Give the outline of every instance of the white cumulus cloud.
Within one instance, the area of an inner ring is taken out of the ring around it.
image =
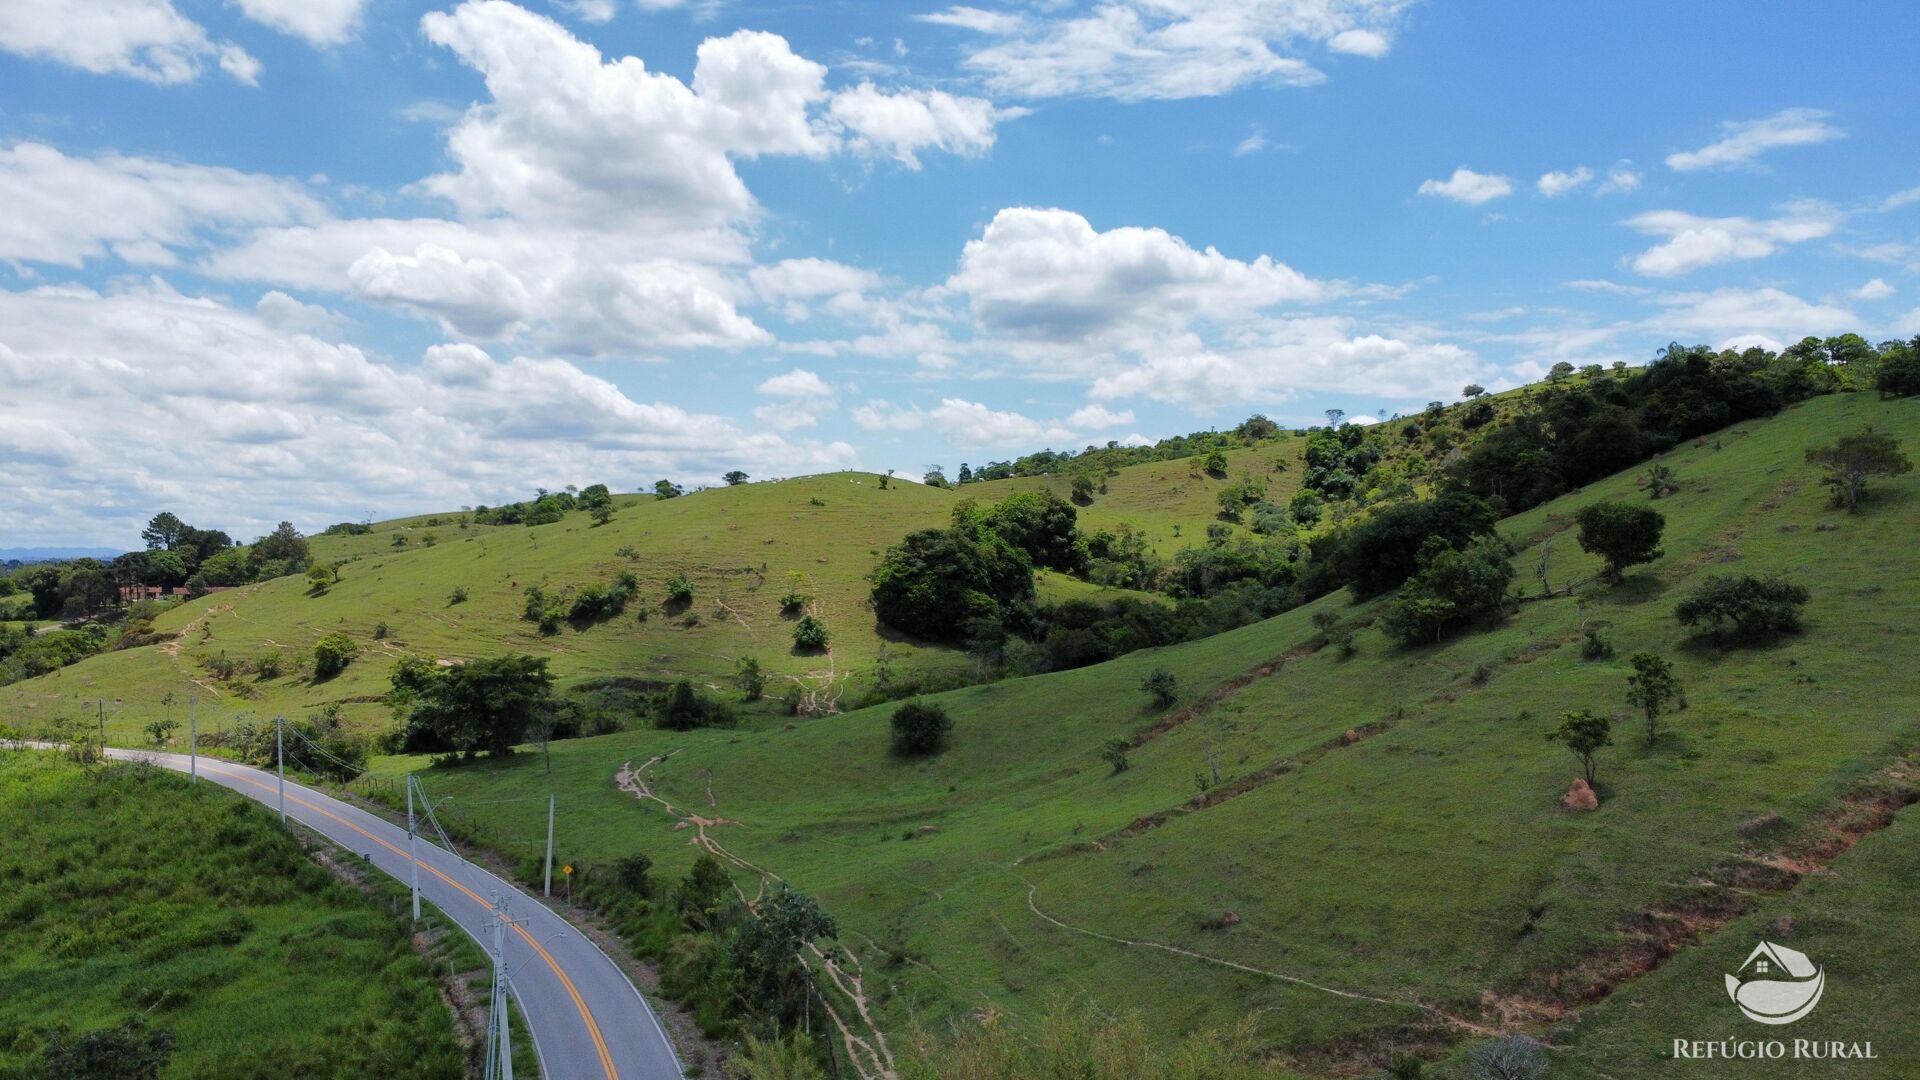
[[[194,82],[211,62],[236,79],[250,85],[257,82],[261,65],[236,44],[212,41],[203,27],[180,13],[170,0],[8,0],[0,5],[0,49],[23,56],[50,60],[96,74],[119,74],[158,84]]]
[[[316,46],[329,46],[341,44],[353,36],[359,25],[367,0],[235,0],[244,16],[280,31],[303,39]]]
[[[1626,224],[1642,233],[1668,238],[1636,256],[1632,264],[1635,270],[1647,276],[1670,277],[1724,262],[1765,258],[1784,246],[1831,235],[1840,218],[1832,209],[1820,204],[1799,204],[1780,217],[1769,219],[1734,217],[1709,218],[1672,210],[1651,211],[1628,219]]]
[[[1569,171],[1551,171],[1542,175],[1535,184],[1540,194],[1549,198],[1555,198],[1584,186],[1594,178],[1594,171],[1586,166],[1579,166]]]
[[[1513,187],[1511,180],[1504,175],[1479,173],[1463,166],[1456,169],[1447,180],[1428,179],[1422,182],[1417,194],[1445,198],[1468,205],[1480,205],[1511,194]]]

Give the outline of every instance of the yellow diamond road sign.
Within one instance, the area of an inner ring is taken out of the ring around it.
[[[562,867],[563,874],[570,875],[574,871],[570,864]]]

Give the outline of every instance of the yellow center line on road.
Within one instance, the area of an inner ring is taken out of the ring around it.
[[[553,956],[526,929],[509,921],[509,926],[541,957],[558,978],[578,1010],[587,1028],[608,1080],[618,1080],[619,1074],[602,1034],[587,1005],[574,984]],[[398,855],[410,858],[409,853],[355,823],[295,795],[288,795],[288,799],[348,828]],[[421,867],[491,912],[492,904],[472,890],[428,864],[421,861]],[[246,771],[229,772],[216,770],[268,793],[274,793],[277,789],[256,779]]]

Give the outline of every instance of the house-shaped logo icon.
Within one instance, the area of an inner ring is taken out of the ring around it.
[[[1782,1025],[1794,1022],[1808,1015],[1818,1003],[1824,991],[1824,969],[1816,966],[1805,954],[1764,940],[1750,954],[1737,973],[1724,976],[1729,997],[1749,1019],[1769,1025]]]

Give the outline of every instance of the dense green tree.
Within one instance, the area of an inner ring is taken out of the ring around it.
[[[1897,440],[1868,426],[1858,432],[1842,436],[1831,445],[1807,449],[1806,459],[1824,470],[1823,484],[1833,488],[1833,505],[1856,513],[1866,495],[1866,483],[1870,477],[1900,475],[1912,469],[1912,462],[1901,451]]]
[[[942,747],[953,724],[953,720],[943,707],[916,699],[902,705],[895,710],[890,720],[893,752],[901,756],[922,756],[934,753]]]
[[[315,644],[313,654],[315,679],[329,679],[343,672],[358,653],[360,647],[344,633],[334,632],[324,636]]]
[[[743,471],[735,469],[725,473],[722,478],[724,483],[728,486],[738,486],[747,482],[750,478],[748,474]]]
[[[1025,552],[1015,548],[990,529],[974,532],[961,528],[915,531],[886,551],[872,575],[872,599],[876,615],[889,626],[925,640],[958,642],[970,621],[981,618],[1000,620],[1006,607],[1030,603],[1033,595],[1032,564]]]
[[[1034,565],[1074,573],[1084,570],[1089,554],[1077,531],[1077,512],[1072,504],[1049,491],[1018,492],[986,507],[968,498],[957,504],[952,512],[953,524],[977,537],[990,533],[1023,552]]]
[[[1226,456],[1220,449],[1214,448],[1205,455],[1202,464],[1203,471],[1209,475],[1219,478],[1223,478],[1227,475],[1228,465]]]
[[[407,672],[412,705],[402,737],[404,748],[411,752],[460,752],[470,757],[483,751],[496,756],[507,756],[541,714],[554,708],[553,681],[547,659],[521,655],[479,659],[426,673],[416,668]],[[401,690],[399,670],[395,672],[395,690]]]
[[[778,882],[729,940],[730,966],[740,975],[740,990],[757,1015],[771,1018],[776,1025],[796,1023],[804,1015],[811,990],[811,971],[800,956],[811,942],[837,936],[837,922],[810,897],[793,890],[786,882]]]
[[[948,481],[940,466],[934,465],[928,467],[923,476],[922,482],[925,486],[937,488],[945,488],[949,486]]]
[[[1651,747],[1656,741],[1658,720],[1682,692],[1682,687],[1673,675],[1671,662],[1651,653],[1642,651],[1632,655],[1630,662],[1635,672],[1628,678],[1627,702],[1630,706],[1641,709],[1646,721],[1646,744]]]
[[[1886,348],[1876,374],[1876,386],[1883,397],[1896,398],[1920,395],[1920,336],[1916,336],[1911,342],[1895,342]]]
[[[1660,544],[1665,522],[1664,516],[1649,507],[1609,501],[1590,504],[1577,511],[1576,518],[1579,528],[1577,542],[1583,551],[1601,556],[1605,561],[1603,573],[1609,582],[1619,584],[1627,567],[1653,561],[1663,554]]]
[[[731,879],[725,867],[711,854],[701,854],[695,861],[685,878],[677,886],[672,898],[672,906],[690,928],[703,929],[711,926],[732,889]]]
[[[1437,642],[1450,630],[1505,612],[1507,588],[1514,575],[1506,545],[1496,537],[1483,537],[1463,549],[1452,548],[1442,537],[1431,538],[1420,556],[1420,571],[1407,581],[1389,603],[1383,622],[1388,632],[1404,643]]]
[[[1488,393],[1485,388],[1477,384],[1467,384],[1461,391],[1462,397],[1469,400],[1476,399]]]
[[[1088,472],[1078,472],[1073,475],[1071,482],[1071,494],[1073,502],[1082,505],[1086,505],[1092,502],[1096,487],[1096,482],[1092,474]]]
[[[654,498],[663,500],[680,496],[684,493],[680,486],[667,479],[660,479],[653,486]]]
[[[1434,538],[1453,548],[1463,548],[1480,537],[1491,535],[1498,515],[1486,501],[1469,494],[1450,492],[1435,499],[1389,505],[1347,533],[1335,556],[1337,574],[1362,600],[1395,589],[1419,570],[1421,557]]]
[[[1683,626],[1698,626],[1715,635],[1726,634],[1737,640],[1752,642],[1795,631],[1800,628],[1800,608],[1810,600],[1810,591],[1781,577],[1731,576],[1713,575],[1674,608],[1676,617]]]
[[[289,522],[283,521],[269,534],[256,541],[249,551],[249,561],[257,569],[264,567],[283,567],[281,573],[298,573],[306,567],[311,558],[309,546],[304,536]]]
[[[575,498],[576,507],[590,511],[600,507],[611,508],[614,500],[607,484],[597,483],[588,486],[580,491]]]
[[[186,523],[170,512],[161,512],[153,517],[141,534],[144,542],[149,550],[174,550],[181,545],[190,530]]]
[[[1587,710],[1563,712],[1561,726],[1546,736],[1549,740],[1562,742],[1582,763],[1585,778],[1590,786],[1596,782],[1596,755],[1599,750],[1611,744],[1609,719]]]

